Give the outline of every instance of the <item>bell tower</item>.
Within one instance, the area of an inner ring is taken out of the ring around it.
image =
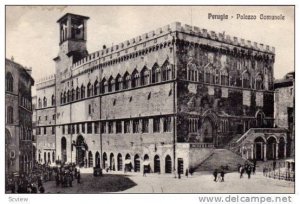
[[[63,55],[67,55],[68,57],[72,57],[72,63],[74,63],[85,57],[88,54],[86,46],[87,34],[87,21],[89,17],[75,14],[67,13],[58,20],[57,22],[59,25],[59,47],[60,45],[59,57],[63,58]]]

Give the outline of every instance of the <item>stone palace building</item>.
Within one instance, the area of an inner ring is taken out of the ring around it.
[[[143,171],[144,166],[150,166],[151,172],[170,173],[177,171],[183,172],[198,165],[211,154],[214,148],[224,148],[230,146],[245,157],[265,160],[285,156],[284,151],[286,147],[286,133],[284,129],[273,128],[274,117],[273,67],[275,59],[275,49],[269,46],[187,25],[176,22],[107,48],[91,53],[86,48],[88,17],[67,13],[57,21],[59,28],[59,53],[54,59],[56,66],[56,73],[37,82],[36,133],[41,145],[37,144],[37,157],[40,162],[52,163],[56,161],[74,162],[81,166],[99,166],[120,172],[130,168],[136,172]]]
[[[31,88],[34,84],[34,80],[31,76],[31,70],[13,61],[14,60],[5,59],[5,172],[7,176],[12,174],[16,175],[25,174],[31,172],[34,160],[34,151],[32,143],[32,107]]]

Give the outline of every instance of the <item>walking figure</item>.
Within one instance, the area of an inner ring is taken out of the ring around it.
[[[218,172],[216,168],[213,173],[215,183],[216,181],[217,183],[217,180]]]
[[[224,179],[225,173],[223,169],[220,174],[221,178],[221,182],[224,182]]]
[[[188,179],[188,176],[189,172],[187,168],[185,174]]]
[[[240,174],[240,178],[243,178],[243,175],[245,170],[243,166],[241,166],[239,170]]]
[[[248,179],[250,179],[251,175],[251,166],[249,165],[246,170],[248,175]]]
[[[77,183],[81,184],[79,183],[81,183],[80,178],[81,180],[80,170],[78,170],[77,180]]]

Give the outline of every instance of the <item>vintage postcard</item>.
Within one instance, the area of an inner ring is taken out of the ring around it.
[[[5,194],[88,194],[111,193],[195,193],[199,194],[232,193],[270,193],[295,194],[295,19],[295,6],[140,6],[26,6],[6,5],[5,10],[5,50]]]

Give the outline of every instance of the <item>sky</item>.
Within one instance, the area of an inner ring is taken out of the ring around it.
[[[183,23],[218,32],[224,32],[229,35],[234,36],[255,42],[261,43],[275,47],[276,53],[274,68],[274,75],[275,79],[282,78],[286,73],[294,70],[294,9],[292,6],[288,7],[272,6],[267,7],[257,6],[239,6],[235,7],[231,6],[169,6],[24,6],[6,6],[6,59],[13,57],[15,61],[27,67],[32,67],[32,76],[36,80],[55,73],[55,66],[53,58],[57,56],[59,47],[59,28],[56,21],[67,12],[89,16],[87,32],[87,50],[91,53],[101,49],[103,45],[109,47],[113,44],[117,44],[124,41],[176,21]],[[260,14],[271,15],[281,15],[285,16],[285,20],[259,20]],[[216,20],[208,19],[208,13],[219,15],[225,14],[229,16],[229,20]],[[257,20],[246,20],[236,19],[237,14],[256,15]]]

